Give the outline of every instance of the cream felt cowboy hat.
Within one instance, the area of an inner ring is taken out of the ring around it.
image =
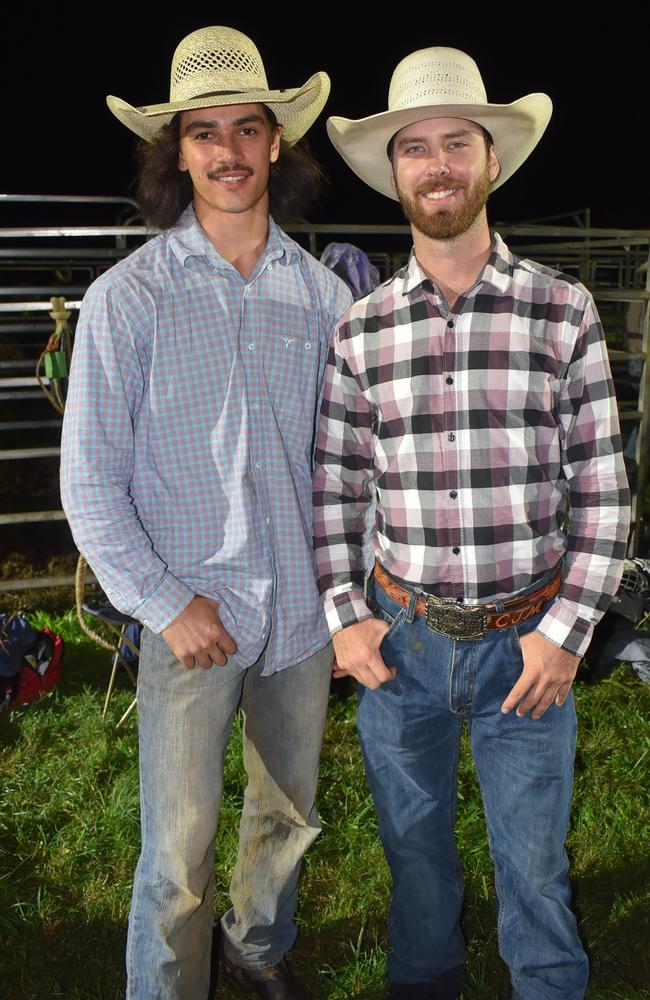
[[[402,60],[394,71],[389,89],[388,110],[356,121],[339,117],[329,117],[327,124],[328,134],[335,147],[354,172],[372,188],[396,200],[391,181],[392,169],[387,150],[391,138],[403,127],[434,117],[462,118],[480,124],[491,134],[501,169],[490,190],[500,186],[521,166],[539,141],[550,119],[553,103],[545,93],[533,93],[507,105],[489,104],[478,67],[471,57],[456,48],[432,47],[414,52]]]
[[[298,141],[319,115],[329,95],[330,83],[328,75],[323,72],[316,73],[300,88],[281,90],[269,90],[266,75],[258,49],[249,38],[237,30],[221,26],[213,26],[196,30],[182,40],[174,53],[171,70],[170,99],[168,103],[135,107],[117,97],[107,96],[108,107],[121,122],[142,138],[150,142],[161,128],[179,111],[205,107],[234,105],[244,103],[262,103],[271,107],[279,123],[284,126],[283,139],[290,145]]]

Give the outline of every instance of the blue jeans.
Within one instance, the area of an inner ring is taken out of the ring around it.
[[[321,830],[314,804],[319,758],[331,675],[332,653],[330,645],[301,663],[262,678],[263,658],[245,671],[235,664],[188,670],[178,662],[161,636],[144,630],[138,680],[142,848],[136,872],[129,923],[127,962],[129,1000],[205,1000],[208,993],[213,916],[214,851],[223,781],[223,760],[235,713],[240,707],[244,717],[244,762],[248,778],[240,826],[239,852],[230,887],[232,907],[222,919],[225,952],[233,962],[253,970],[276,964],[293,945],[297,931],[293,920],[301,858]]]
[[[380,649],[387,665],[397,667],[397,678],[375,691],[359,688],[358,726],[367,774],[378,814],[380,835],[391,871],[393,888],[389,927],[392,950],[387,968],[392,983],[432,984],[431,996],[459,996],[466,950],[459,923],[464,885],[453,831],[457,806],[457,773],[461,727],[466,719],[481,790],[495,872],[500,953],[510,970],[516,1000],[581,1000],[587,985],[588,965],[570,906],[568,863],[564,846],[569,821],[576,731],[575,712],[571,697],[561,708],[554,705],[539,719],[500,713],[500,705],[522,671],[523,661],[518,636],[535,628],[541,616],[510,630],[490,630],[482,640],[451,640],[428,629],[424,618],[394,602],[371,579],[367,600],[374,614],[391,625]]]

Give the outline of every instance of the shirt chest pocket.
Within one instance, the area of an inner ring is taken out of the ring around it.
[[[306,312],[302,310],[303,316],[302,329],[296,330],[286,323],[268,332],[268,349],[265,353],[264,376],[265,386],[276,414],[292,417],[307,415],[312,419],[318,402],[320,378],[324,364],[323,351],[317,317],[311,317],[311,322],[305,322]]]

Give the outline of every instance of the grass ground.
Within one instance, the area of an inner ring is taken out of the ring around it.
[[[34,705],[0,716],[0,994],[8,1000],[118,1000],[124,993],[123,953],[132,874],[139,851],[136,718],[117,731],[115,724],[133,696],[126,683],[115,693],[106,723],[100,717],[107,676],[107,654],[81,635],[70,613],[47,622],[67,640],[62,686]],[[602,683],[576,685],[580,730],[573,817],[569,843],[577,911],[592,967],[588,1000],[637,1000],[650,997],[650,828],[648,824],[648,786],[650,690],[623,667]],[[389,883],[356,743],[353,696],[333,697],[323,752],[319,801],[323,832],[307,859],[301,885],[300,934],[293,965],[321,998],[379,998],[382,993],[386,944],[385,920]],[[467,1000],[496,1000],[507,993],[507,975],[497,953],[491,866],[474,770],[465,752],[460,774],[459,845],[466,874],[465,930],[469,946]],[[226,786],[217,854],[218,912],[226,907],[226,885],[236,849],[236,824],[243,786],[238,732],[234,734],[227,762]]]

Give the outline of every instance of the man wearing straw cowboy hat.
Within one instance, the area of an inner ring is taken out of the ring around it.
[[[328,134],[347,163],[371,188],[400,201],[411,225],[415,248],[406,267],[350,309],[337,328],[328,366],[317,449],[315,534],[319,575],[339,671],[359,680],[359,732],[393,884],[388,972],[392,997],[457,998],[462,988],[466,946],[459,926],[463,880],[453,836],[460,731],[466,719],[482,793],[496,877],[499,941],[517,1000],[578,1000],[584,993],[589,968],[572,913],[564,843],[569,819],[576,720],[570,690],[579,660],[618,583],[628,528],[628,498],[614,397],[603,335],[591,296],[576,280],[514,255],[488,226],[485,205],[489,192],[509,178],[533,150],[550,119],[551,101],[535,93],[506,106],[489,104],[476,63],[462,51],[441,47],[418,50],[399,63],[391,81],[388,111],[359,121],[331,118]],[[371,482],[376,496],[375,566],[365,594],[361,538]]]
[[[84,300],[78,324],[64,432],[61,492],[75,539],[114,605],[144,623],[138,684],[143,845],[134,883],[127,951],[129,1000],[201,1000],[209,990],[215,844],[226,745],[237,708],[243,709],[244,758],[248,779],[241,821],[239,854],[230,886],[232,906],[222,919],[224,969],[230,983],[270,1000],[289,1000],[308,996],[283,959],[297,937],[294,916],[300,860],[320,829],[313,803],[333,654],[314,576],[312,540],[311,461],[318,401],[331,331],[352,298],[343,283],[282,232],[268,211],[301,212],[300,199],[313,180],[315,165],[294,145],[319,115],[329,92],[329,79],[319,72],[296,90],[269,90],[259,51],[248,37],[228,27],[210,27],[193,32],[180,43],[173,58],[170,102],[140,109],[109,96],[109,108],[142,139],[140,189],[149,217],[165,231],[95,281]]]

